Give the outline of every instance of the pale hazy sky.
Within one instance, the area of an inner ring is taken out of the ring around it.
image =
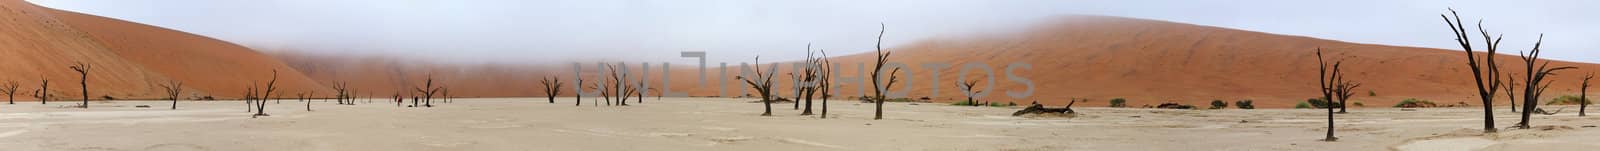
[[[880,22],[889,26],[885,47],[936,37],[958,37],[989,33],[1007,32],[1061,15],[1084,14],[1143,18],[1363,43],[1459,49],[1438,15],[1454,6],[1470,21],[1482,18],[1490,31],[1506,35],[1502,50],[1511,53],[1529,48],[1538,34],[1546,32],[1546,56],[1556,59],[1600,63],[1600,11],[1594,9],[1600,1],[1584,0],[1516,1],[1473,0],[1465,1],[1419,0],[1334,0],[1308,1],[1278,0],[831,0],[785,1],[701,0],[225,0],[29,0],[46,6],[150,24],[214,37],[260,49],[290,49],[328,53],[379,54],[413,57],[425,56],[463,63],[493,62],[530,63],[598,59],[639,59],[688,63],[692,60],[678,58],[678,51],[707,51],[712,62],[743,62],[756,55],[783,60],[802,58],[805,45],[811,43],[834,54],[870,52]]]

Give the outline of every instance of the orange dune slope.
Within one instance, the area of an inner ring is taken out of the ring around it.
[[[88,77],[90,99],[100,99],[104,97],[144,99],[165,98],[161,84],[174,80],[185,82],[186,92],[181,97],[213,96],[223,98],[236,98],[253,79],[264,84],[274,69],[279,70],[279,87],[282,92],[297,91],[332,92],[277,60],[244,47],[222,41],[169,29],[95,16],[41,7],[19,0],[0,1],[0,19],[8,20],[1,25],[8,30],[0,30],[0,59],[5,65],[0,67],[0,79],[17,81],[23,85],[21,91],[30,92],[39,88],[40,79],[49,79],[52,100],[82,97],[78,83],[79,75],[67,67],[75,62],[83,62],[94,66]]]

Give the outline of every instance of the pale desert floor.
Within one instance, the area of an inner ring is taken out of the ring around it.
[[[1178,110],[1075,107],[1082,114],[1075,117],[1011,117],[1012,108],[951,106],[942,104],[889,103],[884,120],[871,120],[871,105],[848,101],[833,101],[829,119],[801,115],[788,104],[774,104],[775,117],[758,116],[763,106],[748,99],[703,98],[653,98],[625,107],[594,106],[587,103],[574,107],[572,98],[559,98],[554,105],[541,98],[507,98],[503,99],[464,99],[430,108],[400,108],[392,102],[343,106],[315,100],[311,112],[305,111],[305,103],[288,100],[268,105],[269,117],[250,118],[241,101],[180,102],[179,110],[168,110],[170,102],[148,101],[94,102],[89,109],[67,108],[68,102],[52,102],[44,106],[32,101],[0,106],[0,150],[1593,150],[1600,147],[1600,117],[1577,117],[1574,106],[1557,115],[1535,117],[1536,130],[1504,130],[1499,134],[1481,135],[1481,108],[1447,108],[1407,111],[1391,108],[1365,108],[1337,116],[1339,142],[1323,142],[1325,110],[1292,109],[1222,110]],[[1515,122],[1514,113],[1502,108],[1496,112],[1498,127],[1506,127]],[[138,105],[149,105],[153,108],[134,108]]]

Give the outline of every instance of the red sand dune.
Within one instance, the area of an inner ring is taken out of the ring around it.
[[[951,39],[934,39],[892,48],[894,61],[909,64],[911,76],[910,98],[933,97],[934,101],[947,102],[962,99],[955,85],[959,65],[971,62],[988,63],[996,72],[994,91],[982,100],[1001,102],[1063,104],[1071,98],[1088,98],[1090,106],[1104,106],[1112,98],[1128,98],[1131,106],[1152,105],[1167,102],[1202,105],[1212,100],[1235,101],[1245,99],[1255,100],[1260,107],[1289,107],[1308,98],[1317,97],[1315,49],[1321,47],[1331,56],[1343,58],[1349,78],[1364,84],[1353,101],[1362,102],[1370,107],[1386,107],[1406,98],[1421,98],[1444,104],[1464,103],[1477,104],[1475,86],[1471,82],[1463,53],[1454,50],[1362,44],[1161,21],[1101,16],[1070,16],[1011,34],[988,35]],[[381,61],[338,62],[338,57],[322,57],[284,54],[280,56],[320,81],[335,79],[367,79],[359,84],[367,89],[391,89],[399,83],[382,71],[400,73],[414,85],[424,69],[451,78],[452,87],[477,90],[457,93],[461,96],[542,96],[536,79],[546,75],[556,75],[572,81],[571,65],[510,67],[506,66],[475,67],[455,66],[404,67],[405,62]],[[673,67],[673,92],[690,92],[694,96],[718,96],[716,62],[708,70],[709,86],[698,85],[694,68],[686,65]],[[1575,93],[1580,75],[1600,69],[1598,65],[1557,61],[1554,65],[1582,67],[1551,78],[1556,83],[1543,99]],[[1006,78],[1005,66],[1013,62],[1032,63],[1032,67],[1015,71],[1035,84],[1033,96],[1022,99],[1012,99],[1004,93],[1027,90],[1023,85]],[[869,53],[835,57],[844,76],[856,78],[856,63],[870,63],[872,58]],[[726,88],[730,96],[743,95],[748,86],[731,78],[739,74],[738,63],[731,63]],[[920,65],[928,62],[944,62],[954,65],[941,71],[940,83],[933,83],[930,70]],[[777,77],[780,96],[790,97],[786,63]],[[1500,55],[1508,70],[1521,71],[1519,60],[1513,55]],[[857,97],[856,86],[871,83],[843,83],[840,96]],[[651,74],[653,87],[659,87],[660,66],[657,62]],[[585,79],[593,79],[594,64],[585,62]],[[929,95],[935,85],[941,89],[939,95]],[[1503,46],[1507,49],[1526,49],[1521,46]],[[563,96],[572,96],[570,84]],[[638,62],[630,62],[636,73]],[[976,79],[979,73],[968,73]]]
[[[19,0],[0,1],[0,19],[9,20],[2,25],[8,30],[0,30],[0,61],[5,65],[0,67],[0,79],[18,81],[28,94],[19,94],[19,99],[36,100],[26,97],[38,88],[40,78],[49,78],[52,100],[73,100],[82,96],[78,85],[79,75],[67,67],[75,61],[81,61],[94,66],[88,78],[91,99],[101,99],[101,96],[150,99],[165,97],[160,85],[170,80],[184,81],[187,89],[182,97],[209,96],[228,98],[239,97],[250,80],[260,80],[264,85],[272,69],[279,69],[279,85],[283,91],[310,91],[329,92],[329,90],[275,59],[244,47],[218,40],[168,29],[113,19],[41,7]]]

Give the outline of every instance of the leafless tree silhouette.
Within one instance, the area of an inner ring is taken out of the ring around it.
[[[4,85],[0,85],[0,92],[1,92],[5,93],[8,97],[8,104],[15,104],[14,101],[14,96],[20,85],[17,81],[11,80],[13,81],[7,81]]]
[[[1586,97],[1587,88],[1590,86],[1589,81],[1594,77],[1594,73],[1589,73],[1584,76],[1583,81],[1581,84],[1580,91],[1579,101],[1580,107],[1579,112],[1579,116],[1586,116],[1586,112],[1585,111],[1587,106],[1590,102]]]
[[[1331,100],[1334,96],[1339,86],[1338,77],[1342,76],[1340,73],[1340,67],[1343,61],[1333,61],[1331,67],[1322,54],[1321,48],[1317,48],[1316,53],[1319,64],[1319,85],[1323,96],[1322,99]],[[1324,141],[1337,141],[1337,137],[1334,137],[1334,131],[1335,131],[1333,118],[1334,112],[1333,107],[1327,107],[1328,123],[1327,133]]]
[[[175,80],[173,81],[169,81],[168,84],[162,85],[166,91],[167,96],[172,100],[171,110],[175,110],[177,106],[177,103],[180,98],[183,83]]]
[[[41,102],[41,104],[47,104],[47,99],[48,101],[50,91],[48,91],[48,86],[49,80],[43,76],[41,74],[41,88],[38,90],[34,91],[35,98],[39,98]]]
[[[820,66],[817,71],[819,74],[819,78],[817,86],[818,90],[821,94],[821,118],[825,119],[828,115],[828,100],[832,95],[831,91],[832,85],[831,81],[833,77],[833,67],[831,62],[828,58],[828,56],[824,50],[820,50],[818,51],[821,55],[819,59],[821,60],[816,63]]]
[[[421,106],[428,107],[432,107],[431,102],[431,98],[442,89],[433,86],[433,79],[431,74],[426,77],[425,84],[420,88],[416,88],[416,92],[422,95],[422,102],[425,103]],[[413,102],[418,102],[414,98]]]
[[[983,92],[981,91],[976,91],[975,87],[980,81],[976,79],[973,80],[957,83],[957,87],[962,90],[965,96],[966,96],[967,102],[969,106],[981,106],[972,97]]]
[[[888,58],[892,52],[884,52],[881,46],[882,38],[886,30],[886,26],[880,23],[881,29],[877,39],[876,50],[876,62],[870,78],[874,87],[874,97],[872,98],[876,105],[874,116],[874,120],[882,119],[883,115],[883,105],[887,99],[885,97],[883,91],[891,88],[898,80],[896,75],[900,69],[899,67],[894,67],[888,75],[889,76],[887,81],[880,80],[884,65],[888,63]]]
[[[88,108],[88,100],[89,94],[88,96],[87,81],[87,76],[92,68],[92,65],[87,64],[80,62],[76,62],[75,65],[68,67],[77,72],[80,73],[80,83],[82,90],[82,104],[81,108]]]
[[[1454,9],[1449,9],[1451,14],[1448,16],[1444,14],[1439,15],[1450,28],[1454,35],[1455,39],[1464,50],[1464,54],[1467,56],[1468,64],[1473,74],[1474,81],[1484,108],[1484,133],[1495,133],[1497,130],[1494,125],[1493,111],[1493,98],[1500,85],[1501,76],[1494,55],[1496,54],[1500,38],[1491,38],[1486,30],[1484,30],[1480,20],[1478,29],[1484,40],[1487,52],[1482,59],[1483,63],[1480,63],[1480,60],[1473,51],[1467,30],[1458,13]]]
[[[255,118],[259,116],[270,116],[264,112],[264,108],[266,100],[272,99],[272,94],[276,89],[275,85],[278,74],[277,70],[272,70],[272,77],[269,81],[265,86],[264,91],[260,95],[260,100],[256,101],[256,108],[257,114],[253,115],[252,118]]]
[[[312,111],[311,106],[312,101],[308,100],[306,94],[306,92],[301,92],[296,94],[298,97],[298,101],[300,101],[306,103],[306,111]]]
[[[1354,96],[1355,90],[1353,89],[1360,87],[1361,84],[1356,82],[1345,79],[1345,75],[1339,74],[1335,77],[1334,82],[1336,82],[1334,89],[1339,105],[1339,111],[1336,113],[1347,113],[1346,108],[1348,108],[1347,101],[1350,97]]]
[[[584,79],[580,78],[575,78],[576,82],[577,81],[575,85],[578,90],[581,91],[581,89],[584,89]],[[575,106],[581,106],[582,93],[580,91],[579,93],[575,93]],[[557,84],[558,86],[559,88],[559,84]],[[555,90],[558,91],[560,90]]]
[[[246,88],[245,93],[243,96],[243,99],[246,104],[247,109],[247,113],[249,112],[253,112],[255,104],[254,101],[257,97],[256,96],[258,92],[256,90],[258,86],[255,82],[251,82],[251,84]]]
[[[333,81],[332,86],[336,91],[335,98],[336,96],[336,103],[343,105],[348,103],[345,101],[355,101],[353,100],[345,100],[350,97],[349,96],[349,91],[348,82]],[[308,106],[308,110],[309,112],[309,108]]]
[[[807,57],[803,65],[805,66],[801,71],[796,78],[803,83],[807,83],[810,85],[802,85],[798,86],[803,94],[804,92],[805,107],[801,115],[813,115],[812,108],[812,102],[816,92],[818,89],[817,80],[820,80],[818,75],[821,66],[826,66],[821,63],[821,59],[815,56],[816,52],[811,49],[811,44],[807,44]],[[798,97],[795,101],[799,101]],[[800,102],[796,102],[797,106]]]
[[[1556,71],[1571,69],[1577,69],[1577,67],[1563,66],[1549,68],[1549,61],[1546,61],[1541,64],[1538,62],[1540,58],[1540,47],[1542,44],[1542,39],[1543,35],[1541,34],[1539,40],[1537,40],[1532,50],[1528,53],[1519,55],[1525,64],[1526,70],[1524,76],[1523,102],[1523,110],[1520,121],[1515,127],[1526,129],[1531,127],[1529,121],[1534,110],[1538,109],[1537,101],[1540,96],[1549,86],[1552,81],[1544,81],[1545,76],[1555,75]]]
[[[757,90],[761,94],[763,103],[765,107],[765,111],[760,116],[771,116],[771,108],[772,98],[771,87],[772,89],[771,79],[773,76],[773,72],[768,72],[763,74],[761,68],[760,70],[759,55],[754,59],[756,60],[754,64],[756,77],[752,77],[736,76],[736,78],[744,81],[753,88]]]
[[[609,90],[614,93],[606,93],[608,94],[615,95],[617,99],[616,104],[618,106],[629,106],[626,102],[630,96],[637,91],[632,85],[627,83],[629,76],[628,74],[623,72],[619,72],[615,64],[607,64],[608,69],[609,68],[611,80],[616,82],[609,83],[611,88]]]
[[[1512,73],[1508,73],[1504,76],[1508,79],[1504,83],[1506,95],[1509,103],[1510,101],[1511,108],[1510,106],[1511,111],[1515,113],[1518,112],[1518,107],[1516,103],[1515,94],[1512,88],[1516,87],[1516,81]]]

